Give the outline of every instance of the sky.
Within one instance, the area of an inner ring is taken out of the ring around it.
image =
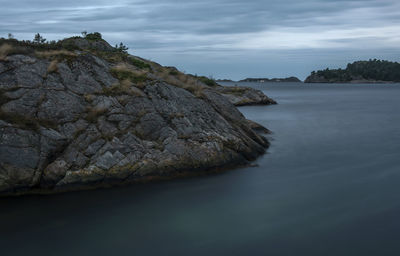
[[[35,33],[41,33],[46,39],[53,40],[78,35],[83,31],[102,33],[104,39],[113,44],[121,42],[128,46],[131,54],[143,57],[167,66],[175,66],[184,72],[217,78],[242,79],[248,77],[279,77],[296,76],[303,80],[312,70],[343,67],[349,62],[358,60],[381,59],[400,61],[400,0],[394,0],[235,0],[155,0],[151,1],[137,0],[62,0],[0,0],[0,37],[6,37],[10,32],[18,39],[32,39]]]

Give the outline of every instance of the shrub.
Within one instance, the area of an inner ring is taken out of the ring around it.
[[[135,58],[131,57],[129,57],[129,63],[141,69],[151,69],[151,65]]]
[[[205,84],[212,87],[218,86],[218,82],[217,84],[216,81],[214,79],[205,77],[206,76],[202,76],[198,77],[199,80]]]
[[[92,33],[86,34],[85,39],[92,41],[98,41],[102,40],[102,36],[101,33],[97,32]]]
[[[175,70],[172,70],[168,73],[173,76],[177,76],[179,73],[179,72]]]

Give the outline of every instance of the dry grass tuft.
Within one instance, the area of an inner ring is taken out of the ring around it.
[[[13,46],[12,46],[8,44],[4,44],[0,46],[0,61],[7,61],[7,56],[14,51],[14,50]]]
[[[133,66],[126,63],[119,63],[119,64],[110,69],[111,74],[119,80],[121,85],[124,86],[131,85],[129,86],[135,85],[136,87],[143,88],[148,80],[151,80],[147,77],[148,71],[144,70],[139,70]]]
[[[136,88],[132,82],[128,79],[125,79],[115,84],[110,87],[103,88],[103,94],[107,95],[108,96],[129,95],[134,96],[143,96],[145,95],[140,89]]]
[[[84,97],[85,101],[89,103],[92,103],[94,101],[95,97],[94,95],[90,94],[85,94]]]
[[[133,72],[137,74],[142,74],[147,73],[146,71],[138,70],[132,65],[128,64],[124,62],[120,62],[122,63],[119,63],[112,68],[112,70],[114,70],[118,72]]]
[[[78,55],[73,52],[65,50],[51,50],[47,51],[37,51],[36,50],[35,55],[40,58],[45,58],[50,59],[56,57],[75,57]]]
[[[198,97],[201,97],[202,93],[202,90],[206,88],[202,84],[199,80],[192,76],[188,75],[185,74],[175,69],[167,68],[163,67],[165,68],[158,69],[156,75],[161,78],[161,79],[167,83],[186,90]],[[173,73],[171,76],[171,72]]]
[[[52,60],[47,69],[48,74],[49,73],[58,72],[58,62],[57,60],[53,60],[53,62]]]
[[[231,86],[233,87],[223,87],[221,90],[221,92],[227,94],[231,94],[239,96],[243,95],[248,89],[249,91],[249,88],[236,86],[235,87]]]
[[[91,123],[96,123],[99,117],[106,113],[107,111],[107,109],[102,108],[88,107],[87,112],[86,120]]]

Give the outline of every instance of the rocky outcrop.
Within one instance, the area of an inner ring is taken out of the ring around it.
[[[215,88],[195,83],[187,77],[182,78],[169,75],[165,69],[157,64],[128,55],[106,56],[82,49],[69,52],[62,51],[38,52],[31,54],[9,54],[0,61],[0,194],[52,192],[129,183],[144,180],[190,174],[222,167],[243,164],[254,159],[265,151],[269,144],[267,140],[256,132],[231,102],[242,104],[239,92],[233,96],[222,87]],[[253,98],[266,102],[268,98],[260,92],[245,91],[242,99]],[[81,39],[77,44],[87,45]]]
[[[268,129],[258,123],[251,120],[247,120],[248,125],[255,131],[266,134],[271,134],[272,132]]]
[[[277,102],[265,95],[262,91],[254,89],[249,87],[237,86],[223,86],[216,88],[218,92],[225,96],[230,102],[236,106],[257,105],[270,105],[277,104]]]

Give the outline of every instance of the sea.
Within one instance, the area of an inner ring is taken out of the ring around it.
[[[265,155],[258,158],[251,167],[246,167],[211,175],[123,187],[41,196],[26,196],[10,198],[0,198],[0,256],[30,255],[54,255],[58,256],[85,255],[238,255],[354,256],[400,255],[400,84],[314,84],[292,83],[240,83],[236,86],[248,86],[261,90],[277,101],[278,105],[264,106],[248,106],[239,108],[245,117],[263,125],[272,131],[268,138],[272,144]],[[224,85],[235,86],[233,82]]]

